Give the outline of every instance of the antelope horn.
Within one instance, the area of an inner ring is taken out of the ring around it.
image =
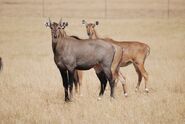
[[[50,25],[52,23],[50,19],[50,17],[48,18]]]
[[[68,26],[68,22],[67,23],[66,21],[65,26]]]
[[[62,28],[63,25],[62,22],[62,18],[60,18],[59,24]]]

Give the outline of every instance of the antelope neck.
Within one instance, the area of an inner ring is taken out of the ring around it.
[[[98,36],[95,30],[93,30],[93,36],[92,34],[91,39],[97,39],[98,37]]]
[[[59,40],[62,38],[67,36],[66,32],[63,30],[61,32],[61,29],[57,38],[52,38],[52,45],[53,53],[55,53],[56,46]]]

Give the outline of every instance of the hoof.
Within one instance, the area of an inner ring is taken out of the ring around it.
[[[71,99],[67,98],[65,98],[65,101],[66,103],[71,102]]]
[[[145,88],[145,92],[148,93],[149,93],[149,89],[147,88]]]
[[[128,97],[128,94],[126,93],[123,94],[125,95],[123,96]]]

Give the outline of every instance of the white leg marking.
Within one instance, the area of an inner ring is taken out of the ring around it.
[[[149,89],[147,88],[145,88],[145,90],[148,94],[149,93]]]
[[[124,96],[127,97],[129,95],[126,93],[124,93]]]

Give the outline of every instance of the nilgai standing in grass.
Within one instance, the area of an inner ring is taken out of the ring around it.
[[[96,75],[103,73],[106,75],[106,79],[110,81],[109,82],[111,89],[110,95],[113,99],[114,95],[114,87],[116,76],[118,75],[120,60],[121,62],[122,50],[120,47],[119,51],[115,51],[115,48],[111,45],[102,40],[96,39],[95,40],[89,39],[85,40],[85,42],[71,37],[66,35],[65,31],[63,29],[63,24],[61,19],[59,23],[53,23],[49,20],[46,24],[47,27],[50,27],[51,31],[53,51],[54,53],[54,60],[61,74],[63,81],[64,90],[65,94],[65,101],[70,101],[72,97],[72,93],[74,78],[74,74],[75,70],[88,70],[92,68],[97,65],[101,65],[101,71]],[[99,96],[102,96],[104,92],[105,88],[103,81],[101,79],[101,75],[98,77],[101,82],[101,87],[100,91]],[[113,61],[115,57],[118,57],[117,61]],[[68,89],[70,93],[70,97],[69,97],[68,93]],[[68,71],[69,75],[66,75]]]
[[[76,70],[74,72],[74,81],[75,89],[76,93],[80,93],[78,94],[82,95],[81,93],[81,89],[80,91],[81,88],[80,88],[82,83],[82,71]],[[53,41],[52,39],[53,42],[52,45],[53,54],[55,52],[56,46],[57,43],[53,43],[57,41],[55,40]],[[69,23],[63,23],[62,28],[65,28],[68,24]],[[63,30],[61,30],[64,37],[67,36],[65,31]],[[46,23],[46,28],[48,25],[48,23]],[[49,22],[52,22],[50,20],[49,18]],[[67,70],[67,74],[68,76],[68,72]]]
[[[150,51],[150,47],[146,44],[136,41],[116,41],[112,39],[108,38],[104,38],[107,42],[110,42],[114,44],[118,45],[122,48],[124,52],[123,53],[121,65],[121,67],[124,67],[132,63],[133,64],[138,75],[138,82],[136,87],[136,91],[139,90],[139,87],[142,80],[142,77],[144,77],[145,81],[145,91],[148,92],[149,92],[147,85],[148,79],[148,74],[145,69],[144,65],[146,57],[149,55]],[[96,31],[95,30],[95,26],[99,24],[99,23],[97,20],[96,23],[88,23],[84,20],[82,20],[82,23],[86,25],[87,34],[89,37],[89,39],[103,39],[101,38],[99,38]]]

